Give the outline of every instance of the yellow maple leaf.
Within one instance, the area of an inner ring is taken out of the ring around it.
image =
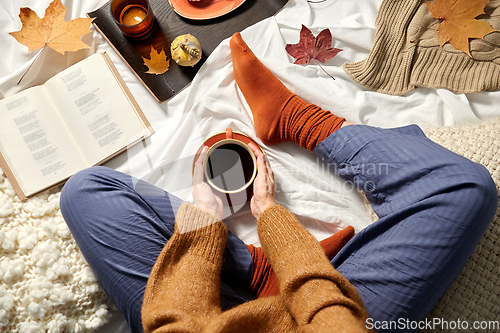
[[[150,59],[142,57],[144,64],[148,67],[148,71],[145,73],[159,75],[165,73],[169,69],[169,65],[170,61],[167,57],[163,48],[159,52],[151,46],[150,55],[149,53]]]
[[[470,56],[469,43],[469,38],[482,38],[488,34],[497,30],[492,28],[487,22],[474,19],[478,16],[485,13],[484,8],[489,0],[436,0],[430,1],[426,0],[426,4],[433,16],[441,21],[437,29],[438,35],[438,40],[441,47],[448,41],[455,49],[461,50]]]
[[[80,39],[83,35],[91,32],[90,25],[93,19],[87,18],[79,18],[69,21],[64,20],[66,8],[61,2],[61,0],[55,0],[50,3],[45,12],[45,16],[41,18],[32,10],[27,7],[21,8],[19,16],[23,25],[21,31],[9,32],[18,42],[28,47],[30,51],[38,49],[47,46],[62,54],[68,51],[75,51],[86,48],[91,48]]]

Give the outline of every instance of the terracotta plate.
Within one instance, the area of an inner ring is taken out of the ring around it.
[[[234,10],[244,3],[246,0],[202,0],[197,2],[186,0],[169,0],[171,6],[176,13],[186,18],[196,20],[202,20],[215,18],[226,14]]]

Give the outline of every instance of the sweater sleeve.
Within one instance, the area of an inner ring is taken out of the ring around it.
[[[271,264],[279,282],[281,293],[285,300],[286,305],[302,332],[367,332],[365,321],[368,315],[360,297],[352,284],[332,267],[321,247],[314,237],[301,225],[294,215],[278,204],[269,208],[262,213],[258,221],[258,233],[264,251]]]
[[[214,216],[199,209],[185,202],[178,210],[174,233],[158,257],[149,277],[144,296],[141,315],[145,333],[154,332],[201,332],[204,326],[220,313],[220,275],[222,263],[222,257],[227,237],[227,231],[223,223]]]

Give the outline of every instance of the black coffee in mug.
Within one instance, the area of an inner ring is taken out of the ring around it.
[[[244,147],[238,144],[229,142],[221,145],[212,151],[208,157],[206,168],[206,176],[209,178],[213,185],[226,192],[236,191],[242,188],[250,182],[254,174],[255,165],[250,152]]]

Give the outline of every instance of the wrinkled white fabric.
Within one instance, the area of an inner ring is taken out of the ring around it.
[[[368,55],[373,41],[375,17],[381,0],[367,1],[359,4],[344,0],[310,3],[306,1],[291,0],[281,12],[244,30],[242,36],[250,47],[266,66],[294,92],[303,98],[354,122],[384,127],[398,126],[415,123],[425,128],[476,122],[500,115],[499,103],[495,103],[500,97],[498,92],[465,95],[457,95],[445,90],[421,89],[401,97],[385,95],[369,91],[351,81],[341,68],[343,63],[361,60]],[[61,55],[48,48],[42,52],[19,86],[15,84],[39,51],[29,51],[7,33],[21,29],[21,23],[17,16],[21,6],[28,6],[42,16],[50,0],[11,0],[0,3],[0,13],[2,21],[0,40],[3,51],[0,57],[0,94],[4,97],[31,86],[42,83],[54,74],[94,52],[107,51],[156,131],[150,139],[107,164],[112,167],[148,180],[186,200],[190,200],[191,166],[193,154],[207,137],[231,127],[256,139],[251,113],[234,80],[228,40],[223,41],[202,67],[190,86],[166,103],[158,104],[112,48],[96,30],[82,39],[94,48]],[[315,155],[291,143],[284,144],[264,147],[276,176],[278,200],[295,213],[305,217],[316,236],[320,238],[340,227],[350,224],[359,230],[371,221],[362,196],[332,174]],[[322,65],[336,80],[329,78],[314,61],[307,65],[293,65],[294,59],[285,52],[285,44],[298,42],[301,24],[307,25],[315,35],[325,28],[330,29],[333,37],[332,46],[344,50]],[[66,20],[80,17],[104,4],[105,0],[71,1],[62,1],[67,8]],[[249,229],[229,223],[246,241],[257,242],[250,214],[242,214]],[[315,223],[314,219],[329,223]]]
[[[368,56],[373,42],[376,16],[381,0],[369,0],[358,2],[339,0],[314,3],[303,0],[291,0],[284,9],[274,17],[262,21],[244,30],[241,35],[260,60],[287,86],[301,97],[353,122],[383,127],[401,126],[414,123],[424,128],[467,124],[500,116],[500,92],[459,95],[447,91],[421,88],[404,96],[389,96],[367,90],[351,81],[341,68],[344,63],[362,60]],[[8,96],[34,85],[41,84],[56,73],[95,52],[107,51],[127,85],[150,121],[156,132],[152,137],[109,162],[108,166],[144,179],[186,200],[191,200],[191,168],[194,154],[205,139],[230,127],[235,131],[240,131],[260,142],[256,136],[251,113],[234,80],[228,40],[223,41],[206,61],[189,87],[167,102],[159,105],[113,49],[96,30],[82,38],[94,49],[83,50],[62,55],[48,48],[41,53],[19,86],[16,83],[38,53],[18,43],[8,32],[19,30],[22,26],[18,16],[20,7],[31,7],[42,17],[50,0],[1,0],[0,5],[0,97]],[[372,221],[363,197],[337,177],[314,154],[292,143],[284,143],[274,146],[263,146],[276,176],[276,197],[280,203],[294,212],[316,237],[321,239],[347,225],[353,225],[358,232]],[[344,50],[321,66],[336,79],[331,80],[314,61],[307,65],[293,65],[294,59],[285,52],[285,44],[298,42],[301,24],[307,25],[315,35],[325,28],[330,29],[333,37],[332,46]],[[230,217],[227,226],[246,242],[258,244],[255,222],[246,207]],[[102,6],[107,0],[62,0],[67,9],[66,20],[74,19]],[[0,201],[0,216],[9,214],[10,204]],[[28,238],[22,246],[30,247],[32,242]],[[27,309],[36,315],[40,309]],[[7,247],[9,239],[6,235],[4,241]],[[13,276],[21,271],[12,270]],[[3,301],[9,307],[9,300]]]

